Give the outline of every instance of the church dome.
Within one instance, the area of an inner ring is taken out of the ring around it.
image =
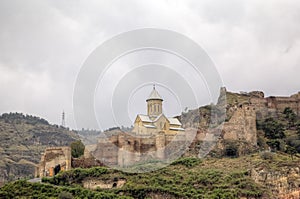
[[[163,101],[162,97],[160,95],[155,88],[155,87],[154,85],[153,89],[148,98],[146,101],[153,100],[159,100]]]

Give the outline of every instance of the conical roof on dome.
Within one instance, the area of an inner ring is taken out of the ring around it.
[[[148,98],[146,101],[151,100],[162,100],[163,101],[162,97],[160,95],[155,88],[155,87],[154,85],[153,89]]]

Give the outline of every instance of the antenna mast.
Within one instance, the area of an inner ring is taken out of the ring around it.
[[[63,110],[62,115],[62,121],[61,126],[65,127],[65,112]]]

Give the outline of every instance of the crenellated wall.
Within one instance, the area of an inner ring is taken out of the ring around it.
[[[251,95],[250,102],[256,107],[258,115],[263,118],[270,117],[276,117],[278,113],[283,113],[284,109],[288,107],[292,109],[297,116],[300,117],[300,91],[299,93],[292,95],[288,97],[284,97],[278,96],[279,97],[271,96],[266,98],[257,96],[252,96]]]

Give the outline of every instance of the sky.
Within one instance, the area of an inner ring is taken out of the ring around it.
[[[172,30],[186,36],[200,45],[213,61],[224,84],[228,90],[236,92],[258,90],[264,91],[266,96],[275,95],[287,96],[300,91],[300,25],[300,0],[200,0],[126,0],[112,0],[108,1],[100,0],[46,0],[42,1],[30,0],[0,0],[0,113],[11,112],[21,112],[46,118],[51,123],[60,124],[62,111],[66,112],[66,124],[71,128],[96,128],[85,125],[77,126],[74,116],[73,94],[77,78],[83,65],[91,53],[105,41],[121,33],[142,28],[152,28]],[[124,102],[128,104],[126,118],[120,118],[118,124],[128,126],[137,113],[145,113],[146,108],[145,99],[151,91],[152,87],[149,83],[140,89],[131,89],[131,99],[112,100],[114,115],[122,115],[118,105]],[[180,114],[185,107],[195,108],[195,103],[176,100],[176,89],[170,90],[158,81],[157,87],[164,97],[165,101],[167,114],[172,115]],[[104,129],[114,125],[107,121],[104,116],[109,113],[101,111],[101,104],[95,104],[97,118],[104,124],[100,127]],[[111,84],[118,84],[121,79],[116,82],[112,79],[107,81],[102,89],[98,89],[99,84],[95,93],[96,101],[108,92]],[[135,74],[143,79],[148,75],[142,72]],[[204,98],[199,104],[210,103],[209,99]],[[128,64],[125,58],[122,65]],[[150,57],[156,54],[147,53]],[[118,72],[117,63],[115,67]]]

